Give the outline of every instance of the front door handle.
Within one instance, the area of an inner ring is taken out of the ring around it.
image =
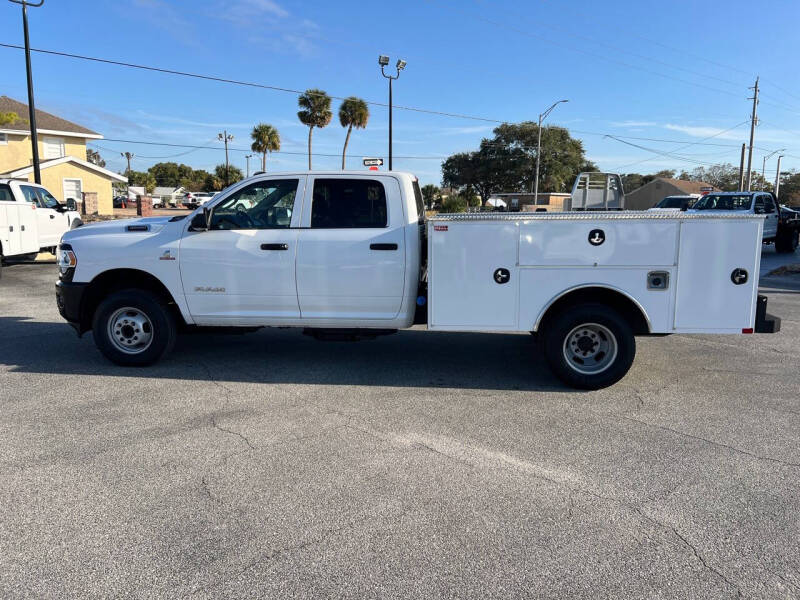
[[[398,244],[394,243],[373,243],[369,245],[371,250],[392,251],[398,249]]]
[[[51,218],[49,219],[54,219],[55,217],[56,216],[52,214],[48,216]]]
[[[260,246],[261,250],[288,250],[288,244],[284,243],[265,243]]]

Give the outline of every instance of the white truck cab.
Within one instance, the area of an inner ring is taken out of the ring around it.
[[[199,327],[300,327],[317,336],[372,337],[423,323],[435,331],[532,332],[541,338],[550,365],[562,380],[576,387],[595,388],[611,385],[627,373],[635,355],[635,335],[674,333],[745,333],[778,331],[780,320],[766,315],[766,298],[757,296],[760,239],[763,217],[752,215],[702,215],[610,212],[441,215],[427,220],[417,178],[407,172],[303,172],[261,174],[244,180],[185,217],[157,217],[93,224],[65,234],[58,250],[59,274],[56,292],[59,311],[81,333],[92,329],[98,349],[119,365],[143,365],[155,362],[169,350],[179,329]]]
[[[9,179],[0,179],[0,265],[4,257],[34,255],[44,249],[54,251],[61,237],[65,232],[82,224],[79,213],[64,206],[43,186],[23,180]]]

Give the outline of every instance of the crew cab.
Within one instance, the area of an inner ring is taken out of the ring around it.
[[[714,192],[701,197],[691,208],[689,212],[701,212],[705,214],[738,212],[744,214],[762,215],[764,219],[762,238],[764,244],[774,243],[776,252],[783,253],[791,253],[797,249],[800,230],[800,222],[791,215],[779,209],[778,204],[773,194],[768,192]]]
[[[0,270],[4,258],[15,257],[34,256],[42,250],[54,251],[63,233],[82,224],[79,213],[64,206],[43,186],[23,180],[11,179],[0,179]]]
[[[672,210],[687,210],[702,196],[699,194],[688,194],[684,195],[678,195],[666,196],[653,207],[647,210],[655,211]]]
[[[298,327],[319,338],[370,338],[419,324],[436,331],[532,332],[538,337],[552,370],[570,386],[592,389],[611,385],[626,374],[635,356],[635,336],[676,333],[734,334],[778,331],[781,320],[766,314],[766,298],[757,294],[763,216],[733,212],[708,214],[634,212],[496,213],[441,215],[426,220],[418,180],[408,172],[313,172],[268,173],[242,180],[187,216],[143,218],[94,224],[66,233],[58,249],[57,305],[62,315],[81,334],[92,329],[97,348],[110,360],[120,365],[148,365],[167,354],[180,330],[201,327]]]

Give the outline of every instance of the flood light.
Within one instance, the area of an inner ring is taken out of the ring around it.
[[[389,63],[389,57],[385,55],[380,55],[379,58],[379,65],[383,67],[388,65]]]
[[[403,60],[399,58],[396,64],[396,67],[398,71],[404,69],[407,63]]]

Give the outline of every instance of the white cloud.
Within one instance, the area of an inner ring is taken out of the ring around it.
[[[699,126],[668,124],[662,125],[666,129],[681,132],[692,137],[705,138],[713,137],[716,139],[739,140],[742,136],[738,128],[724,133],[720,133],[722,130],[717,126]]]

